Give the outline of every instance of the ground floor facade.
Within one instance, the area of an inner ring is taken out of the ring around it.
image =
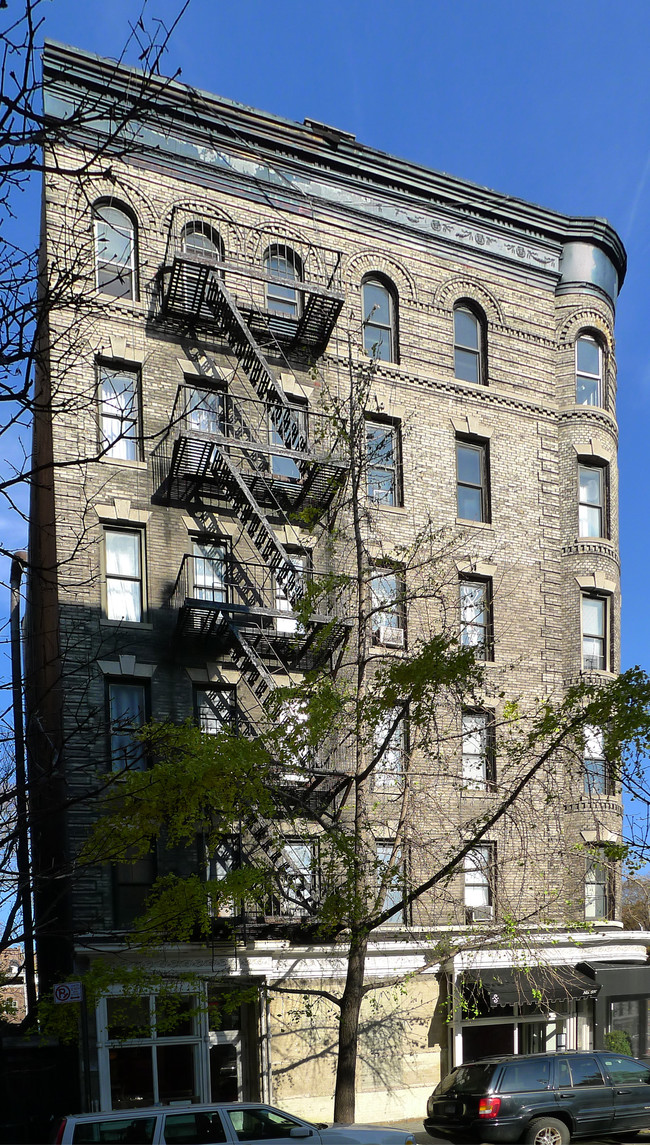
[[[147,1104],[259,1099],[314,1120],[332,1120],[338,1032],[337,1009],[323,994],[341,995],[346,967],[344,947],[302,946],[264,940],[240,947],[166,949],[154,969],[150,987],[139,992],[112,986],[88,1015],[87,1036],[82,1040],[81,1069],[86,1106],[100,1110],[132,1108]],[[366,980],[375,986],[363,1003],[357,1073],[357,1121],[378,1121],[422,1116],[427,1097],[439,1079],[455,1064],[490,1052],[525,1053],[551,1050],[600,1048],[610,1030],[623,1031],[635,1056],[650,1056],[650,967],[645,963],[650,934],[612,929],[588,935],[540,935],[535,948],[510,952],[488,944],[477,950],[474,936],[464,951],[442,963],[432,961],[432,935],[382,938],[370,945]],[[92,956],[124,965],[125,952],[107,948]],[[77,967],[83,976],[91,961],[79,950]]]

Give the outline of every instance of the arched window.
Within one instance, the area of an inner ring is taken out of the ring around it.
[[[108,201],[96,205],[93,210],[94,220],[96,279],[97,288],[104,293],[117,297],[135,299],[137,295],[136,266],[136,224],[132,217],[121,208],[113,205]]]
[[[292,318],[298,318],[300,311],[300,292],[289,283],[302,281],[302,262],[298,254],[285,244],[271,244],[264,253],[264,265],[266,273],[277,281],[269,281],[266,286],[267,308],[271,312]]]
[[[477,313],[465,303],[460,303],[454,309],[454,367],[455,377],[461,380],[478,384],[484,384],[486,380],[484,323]]]
[[[194,220],[184,226],[182,232],[182,248],[184,252],[199,255],[212,256],[215,260],[224,261],[224,246],[220,235],[210,224],[199,220]]]
[[[397,314],[396,295],[386,282],[378,277],[370,276],[362,282],[363,343],[365,352],[377,360],[392,362],[397,361],[397,333],[396,324]]]
[[[575,364],[576,386],[576,403],[597,406],[603,406],[603,355],[601,346],[591,334],[581,333],[576,341],[576,357]]]

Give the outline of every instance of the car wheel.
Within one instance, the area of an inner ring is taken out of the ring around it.
[[[564,1122],[551,1117],[541,1117],[532,1121],[524,1134],[523,1141],[528,1145],[568,1145],[571,1136],[568,1128]]]

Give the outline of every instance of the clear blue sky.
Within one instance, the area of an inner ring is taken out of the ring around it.
[[[618,230],[628,250],[629,268],[617,316],[623,581],[623,666],[640,663],[650,671],[650,611],[644,608],[648,558],[648,509],[637,488],[649,449],[650,379],[650,330],[645,259],[650,255],[650,4],[643,0],[478,0],[334,0],[317,5],[291,0],[276,5],[264,0],[194,0],[173,37],[163,70],[170,75],[180,66],[184,82],[301,122],[306,115],[351,131],[365,144],[570,214],[606,216]],[[118,55],[139,9],[137,0],[44,0],[45,35],[105,55]],[[149,11],[171,24],[181,0],[149,0]],[[136,64],[136,50],[126,58]]]

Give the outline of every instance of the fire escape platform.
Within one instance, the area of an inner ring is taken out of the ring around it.
[[[275,312],[260,301],[256,302],[250,298],[245,283],[257,283],[261,292],[264,286],[281,284],[294,286],[294,280],[287,281],[270,275],[252,263],[220,262],[213,258],[188,252],[175,253],[171,263],[163,267],[160,276],[159,311],[161,317],[201,323],[211,327],[215,333],[225,332],[229,323],[223,302],[210,286],[215,276],[227,283],[242,315],[253,335],[260,342],[278,343],[290,351],[304,346],[318,356],[323,353],[336,324],[344,303],[344,295],[307,279],[295,283],[301,302],[298,317],[293,317]]]
[[[233,629],[243,634],[260,659],[271,664],[275,656],[291,670],[308,671],[322,665],[347,636],[352,626],[351,621],[317,613],[311,614],[306,628],[302,628],[294,616],[285,610],[186,597],[179,611],[177,626],[177,638],[206,640],[223,649],[230,645],[235,637]]]
[[[255,441],[235,442],[227,435],[204,433],[193,429],[191,432],[180,432],[173,441],[167,477],[167,499],[197,494],[202,487],[214,494],[223,488],[223,477],[215,465],[217,447],[225,448],[238,465],[241,476],[260,505],[271,508],[278,503],[292,512],[306,505],[325,509],[345,479],[348,469],[347,462],[329,456],[321,457]],[[273,458],[292,463],[298,472],[295,478],[273,471]]]

